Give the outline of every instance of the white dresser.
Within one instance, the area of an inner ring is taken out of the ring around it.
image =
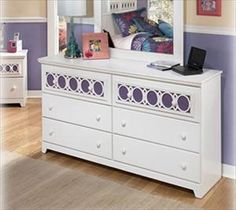
[[[49,149],[137,174],[187,188],[194,190],[195,197],[202,198],[221,177],[221,71],[207,70],[201,75],[184,77],[171,71],[163,72],[147,68],[146,63],[115,58],[107,60],[96,60],[92,61],[64,59],[61,55],[38,59],[42,65],[43,111],[43,132],[42,149],[44,153]]]
[[[0,52],[0,85],[1,89],[0,94],[0,103],[18,103],[23,107],[24,107],[26,103],[27,91],[27,54],[28,50],[23,50],[21,51],[16,53]]]

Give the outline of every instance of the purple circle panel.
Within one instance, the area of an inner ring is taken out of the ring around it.
[[[75,78],[71,78],[69,82],[69,87],[70,85],[71,90],[75,91],[77,89],[78,85],[77,80]]]
[[[122,85],[119,89],[119,95],[121,99],[126,100],[128,98],[127,93],[128,95],[128,91],[127,87],[123,86]]]
[[[81,84],[81,89],[82,87],[83,92],[88,93],[89,91],[89,82],[87,80],[83,80]]]
[[[52,74],[48,74],[47,77],[47,82],[49,86],[53,86],[54,82],[53,84],[54,76]]]
[[[135,101],[139,103],[140,102],[143,100],[143,95],[141,90],[137,88],[136,87],[133,91],[133,97]]]
[[[59,76],[58,81],[59,86],[60,88],[64,88],[66,85],[66,81],[64,77],[63,76]]]
[[[97,95],[101,95],[103,91],[103,87],[101,83],[99,82],[95,82],[94,87],[94,91]]]
[[[13,66],[13,71],[17,71],[18,69],[16,65]]]
[[[186,96],[180,96],[178,99],[178,104],[179,108],[183,111],[187,111],[189,108],[189,102]]]
[[[5,71],[10,71],[10,66],[8,64],[5,69],[7,70]]]
[[[173,100],[171,95],[168,93],[164,93],[162,97],[162,102],[165,107],[170,108],[172,105],[172,100]]]
[[[147,94],[147,100],[149,104],[154,105],[157,103],[158,99],[156,94],[155,91],[149,91]]]

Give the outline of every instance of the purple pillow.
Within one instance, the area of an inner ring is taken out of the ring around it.
[[[138,31],[137,27],[134,22],[133,19],[135,17],[145,17],[147,13],[146,8],[142,8],[134,11],[122,13],[113,13],[112,16],[116,23],[123,37],[127,36],[131,34],[137,33]]]
[[[159,26],[156,22],[145,17],[144,18],[142,17],[134,17],[133,20],[135,24],[136,25],[139,32],[147,32],[151,34],[153,36],[164,36],[164,35],[159,28]]]

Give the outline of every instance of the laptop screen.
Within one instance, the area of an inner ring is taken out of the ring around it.
[[[202,69],[203,67],[206,55],[206,51],[205,50],[194,47],[192,47],[190,53],[188,61],[188,65],[191,67],[199,69]]]

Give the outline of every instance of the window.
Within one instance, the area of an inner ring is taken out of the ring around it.
[[[149,4],[148,17],[156,22],[158,22],[158,19],[165,20],[163,21],[170,23],[172,26],[173,24],[173,10],[174,6],[173,4],[173,0],[148,0]]]

